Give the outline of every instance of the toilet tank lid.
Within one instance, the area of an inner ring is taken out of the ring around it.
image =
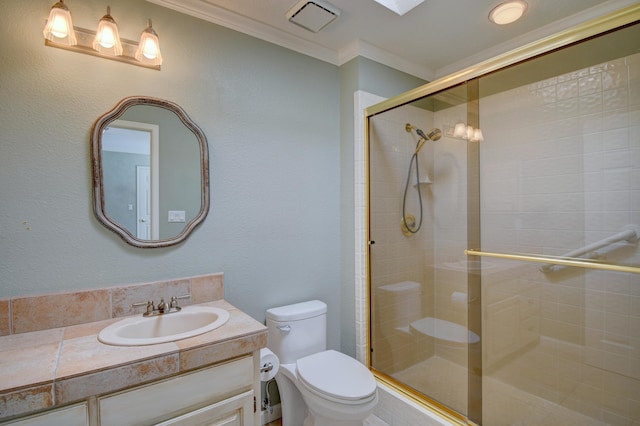
[[[317,300],[313,300],[311,301],[303,302],[290,305],[273,308],[266,310],[266,318],[275,321],[291,321],[315,317],[327,313],[327,306],[324,302]]]

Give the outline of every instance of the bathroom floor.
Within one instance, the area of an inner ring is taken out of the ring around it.
[[[281,419],[278,419],[265,425],[266,426],[281,426],[282,424],[282,423]]]
[[[459,412],[463,413],[467,413],[467,371],[464,367],[440,357],[435,356],[424,361],[414,365],[393,375],[398,380],[428,395],[433,399]]]

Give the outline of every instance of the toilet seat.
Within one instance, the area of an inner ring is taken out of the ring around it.
[[[296,363],[296,372],[300,382],[311,392],[324,399],[345,404],[360,404],[376,397],[377,384],[369,369],[353,358],[334,350],[328,350],[300,358]]]

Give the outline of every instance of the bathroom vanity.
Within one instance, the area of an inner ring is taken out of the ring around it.
[[[136,425],[149,424],[172,425],[196,425],[205,421],[218,425],[259,425],[260,412],[255,407],[260,392],[259,371],[259,349],[266,346],[266,327],[222,299],[200,305],[217,307],[229,311],[229,319],[226,324],[212,331],[183,340],[147,346],[113,346],[100,343],[97,337],[100,330],[122,318],[0,337],[0,364],[3,374],[0,378],[0,424],[23,425]]]

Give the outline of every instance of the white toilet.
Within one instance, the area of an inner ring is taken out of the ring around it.
[[[279,358],[280,368],[276,376],[282,407],[282,426],[362,426],[365,419],[370,415],[377,403],[378,399],[376,382],[372,374],[363,364],[352,358],[339,352],[326,349],[326,321],[327,305],[321,301],[315,300],[266,310],[266,319],[268,330],[268,348]]]

